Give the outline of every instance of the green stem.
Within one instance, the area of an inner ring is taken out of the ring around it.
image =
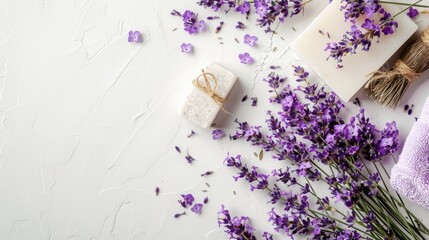
[[[408,3],[397,2],[385,1],[380,1],[380,3],[395,5],[407,6],[411,5]],[[416,7],[425,8],[429,8],[429,5],[425,5],[415,4],[412,6]]]
[[[319,212],[309,209],[309,211],[315,215],[319,215],[324,216],[330,218],[330,219],[343,224],[347,226],[349,225],[345,222],[336,218],[332,217],[329,216]],[[366,232],[362,230],[355,227],[350,227],[352,228],[368,236],[368,232]]]
[[[404,9],[392,16],[391,19],[392,19],[406,11],[410,8],[417,5],[419,3],[423,1],[424,0],[419,0],[412,4],[408,4],[408,6]]]
[[[380,160],[380,164],[383,170],[388,178],[389,180],[390,178],[390,176],[383,163]],[[417,229],[418,229],[418,228],[415,223],[414,220],[408,212],[406,212],[413,226]],[[402,198],[399,193],[395,191],[401,203],[401,204],[405,206],[404,202],[403,202]],[[417,233],[418,233],[420,237],[424,238],[420,232],[421,231],[417,231]],[[394,159],[395,161],[395,159],[392,154],[392,156]]]

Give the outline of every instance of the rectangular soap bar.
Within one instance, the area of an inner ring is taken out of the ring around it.
[[[335,93],[344,101],[349,101],[358,90],[366,83],[369,78],[369,74],[379,69],[412,35],[417,29],[417,25],[405,14],[401,14],[394,19],[399,23],[395,33],[391,35],[381,37],[378,43],[376,38],[373,39],[371,47],[369,51],[361,51],[359,47],[356,55],[348,55],[344,57],[342,62],[343,68],[337,68],[337,62],[333,59],[326,60],[330,53],[324,50],[328,42],[336,41],[338,42],[346,31],[350,30],[350,23],[344,21],[344,13],[340,11],[341,0],[334,0],[329,5],[305,30],[291,45],[296,54],[314,70]],[[390,5],[383,5],[383,7],[393,15],[400,11],[398,8]],[[362,22],[358,22],[359,27]],[[327,32],[330,36],[329,40]]]
[[[193,88],[187,96],[185,101],[179,109],[179,113],[185,118],[201,127],[205,128],[210,127],[219,111],[221,110],[221,106],[211,97],[206,93],[194,86]],[[213,63],[208,63],[202,68],[204,72],[212,74],[218,81],[217,86],[215,92],[218,96],[225,99],[232,88],[237,79],[235,75],[227,70]],[[210,81],[211,86],[214,86],[214,82],[212,78],[208,76],[208,80]],[[202,73],[201,69],[195,77],[197,77]],[[201,84],[205,81],[200,81]]]

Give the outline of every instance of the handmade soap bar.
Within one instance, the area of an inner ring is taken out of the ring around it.
[[[358,90],[366,83],[369,78],[369,74],[379,69],[405,42],[417,29],[417,25],[405,14],[398,15],[395,19],[398,23],[398,27],[395,33],[391,35],[381,37],[377,44],[377,38],[373,40],[370,50],[366,52],[359,49],[356,55],[348,55],[344,57],[342,62],[343,68],[337,68],[337,62],[333,59],[326,60],[330,53],[323,50],[328,42],[339,41],[347,30],[350,30],[350,23],[344,21],[344,13],[340,11],[341,0],[334,0],[329,5],[304,31],[292,44],[292,48],[298,56],[311,67],[340,98],[344,101],[349,101]],[[389,5],[382,6],[393,15],[400,11],[399,8]]]
[[[208,63],[202,68],[193,81],[194,86],[190,93],[187,96],[185,101],[179,110],[179,113],[188,120],[204,128],[210,127],[216,116],[222,108],[222,100],[225,100],[227,96],[234,84],[237,78],[234,74],[219,66],[213,63]],[[195,86],[195,79],[203,87],[207,87],[207,89],[205,90]],[[210,85],[207,86],[206,79]],[[213,90],[213,94],[209,93]]]

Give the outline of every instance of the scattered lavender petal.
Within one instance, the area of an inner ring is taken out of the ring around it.
[[[186,156],[185,157],[185,158],[189,164],[192,164],[193,160],[194,162],[195,160],[191,155],[190,156],[188,152]]]
[[[252,97],[251,99],[252,101],[251,106],[256,106],[258,101],[257,97]]]
[[[157,197],[159,195],[160,189],[159,187],[156,187],[155,192]]]
[[[182,215],[186,215],[186,212],[182,212],[184,213],[178,213],[174,215],[174,218],[178,218],[182,216]]]
[[[216,129],[212,131],[212,136],[213,140],[217,140],[221,138],[225,135],[221,129]]]
[[[205,173],[201,174],[201,177],[208,176],[214,173],[212,172],[214,171],[206,171]]]
[[[174,16],[182,16],[182,14],[176,10],[173,9],[170,14]]]
[[[181,153],[181,149],[177,146],[175,146],[175,150],[179,153]]]
[[[184,53],[189,54],[193,52],[193,45],[190,43],[182,43],[181,46],[181,52]]]
[[[207,198],[209,197],[205,197],[203,201],[204,204],[207,204],[209,199]]]
[[[248,34],[245,34],[244,39],[244,43],[250,46],[251,47],[255,47],[256,45],[256,43],[258,39],[256,36],[252,36]]]
[[[243,22],[238,21],[236,26],[235,27],[235,28],[239,29],[243,29],[247,27],[242,23]]]
[[[241,101],[243,102],[247,100],[248,96],[246,94],[242,99]]]
[[[190,133],[190,134],[187,135],[188,138],[193,137],[191,136],[195,135],[195,133],[192,129]]]
[[[255,61],[254,60],[250,55],[250,54],[246,52],[244,53],[239,54],[239,56],[238,56],[241,63],[246,64],[251,64]]]
[[[202,212],[203,204],[199,203],[196,203],[191,209],[191,211],[195,213],[196,214],[201,214]]]
[[[223,25],[224,25],[224,22],[222,21],[220,22],[219,23],[219,24],[216,28],[215,34],[216,33],[217,33],[221,30]]]
[[[409,109],[409,105],[407,103],[404,108],[404,111],[407,111]]]
[[[354,102],[352,103],[360,107],[361,105],[360,99],[356,97]]]
[[[207,20],[212,20],[219,19],[219,16],[211,16],[207,17]]]

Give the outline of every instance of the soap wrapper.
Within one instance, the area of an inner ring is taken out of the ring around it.
[[[357,54],[344,56],[342,64],[344,68],[337,68],[337,62],[333,59],[326,60],[330,53],[325,50],[327,43],[340,40],[345,32],[350,30],[351,23],[344,21],[344,12],[340,11],[342,0],[334,0],[329,5],[303,32],[292,44],[291,46],[294,51],[306,64],[310,66],[329,87],[344,101],[349,101],[369,79],[369,74],[378,70],[413,34],[417,29],[417,25],[405,14],[400,14],[394,18],[398,23],[398,27],[393,35],[381,36],[378,43],[376,37],[372,40],[372,44],[369,51],[361,51],[359,47]],[[382,6],[393,15],[400,11],[397,7],[386,5]],[[358,19],[357,25],[362,25],[362,19]]]
[[[179,109],[179,114],[191,122],[201,127],[206,128],[210,127],[218,113],[222,108],[223,101],[226,100],[227,96],[237,80],[237,76],[218,65],[213,63],[207,63],[201,70],[193,81],[193,88],[186,97],[184,102]],[[195,81],[199,82],[200,86],[207,87],[206,91],[195,85]],[[209,86],[205,85],[208,80]]]

